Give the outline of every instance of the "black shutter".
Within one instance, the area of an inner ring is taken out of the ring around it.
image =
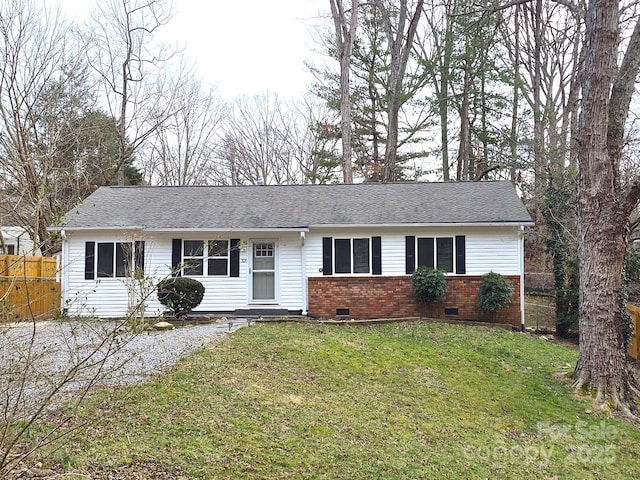
[[[95,242],[85,242],[85,280],[91,280],[95,279]]]
[[[429,237],[427,238],[418,238],[418,266],[422,266],[430,268],[434,268],[434,238]]]
[[[465,240],[465,236],[460,235],[455,237],[456,264],[456,274],[466,274],[466,255]]]
[[[323,237],[322,242],[323,253],[322,254],[323,258],[323,262],[322,269],[323,275],[332,275],[332,237]]]
[[[381,266],[381,236],[375,236],[371,238],[372,244],[372,275],[381,275],[382,271]]]
[[[144,274],[145,246],[145,241],[135,241],[134,263],[134,267],[137,274],[138,270],[141,274]]]
[[[405,247],[406,269],[406,274],[412,274],[415,270],[415,236],[405,236]]]
[[[171,265],[172,271],[172,276],[176,277],[177,276],[181,276],[182,251],[182,239],[172,239],[172,261]]]
[[[240,277],[240,239],[231,239],[230,242],[229,259],[230,257],[230,277]]]

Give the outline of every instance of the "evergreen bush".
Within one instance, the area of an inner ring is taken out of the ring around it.
[[[444,272],[436,269],[425,267],[420,267],[412,274],[412,283],[414,290],[416,301],[423,303],[434,303],[439,301],[446,293],[447,285]]]
[[[203,298],[205,289],[201,282],[191,278],[183,277],[173,277],[162,280],[157,287],[158,300],[166,307],[171,310],[176,317],[186,315],[200,304]]]
[[[500,273],[490,272],[483,275],[479,291],[478,302],[483,311],[494,312],[507,304],[513,292],[513,288],[509,282]]]

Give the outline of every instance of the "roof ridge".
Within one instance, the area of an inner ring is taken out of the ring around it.
[[[253,184],[231,185],[108,185],[102,186],[99,188],[120,189],[132,189],[173,188],[183,189],[192,188],[237,188],[280,187],[284,188],[291,187],[341,187],[380,186],[403,185],[478,185],[504,183],[512,183],[508,180],[496,180],[476,181],[467,180],[463,181],[411,181],[381,182],[343,183],[319,184],[277,184],[257,185]]]

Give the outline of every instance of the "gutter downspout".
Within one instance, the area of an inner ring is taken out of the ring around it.
[[[62,241],[62,252],[60,260],[60,264],[61,294],[61,299],[60,312],[64,315],[66,312],[68,289],[68,277],[69,273],[68,266],[69,251],[68,253],[69,245],[67,235],[65,230],[63,229],[60,233]]]
[[[524,269],[525,271],[524,262],[524,251],[525,245],[524,226],[520,226],[520,240],[521,244],[520,253],[520,293],[521,327],[521,331],[524,332],[525,330],[525,299],[524,294],[525,290],[524,285]]]
[[[300,238],[301,272],[302,294],[303,299],[302,308],[302,315],[305,316],[307,315],[308,303],[308,288],[307,281],[306,260],[306,256],[304,247],[306,238],[305,232],[300,232]]]

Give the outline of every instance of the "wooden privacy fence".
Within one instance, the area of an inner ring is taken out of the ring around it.
[[[6,255],[0,255],[0,319],[6,321],[36,318],[51,318],[60,312],[61,285],[56,279],[57,266],[55,258],[45,257]]]
[[[640,307],[632,305],[627,305],[627,308],[630,313],[632,318],[633,328],[633,335],[630,341],[628,351],[629,355],[638,360],[640,352]]]

